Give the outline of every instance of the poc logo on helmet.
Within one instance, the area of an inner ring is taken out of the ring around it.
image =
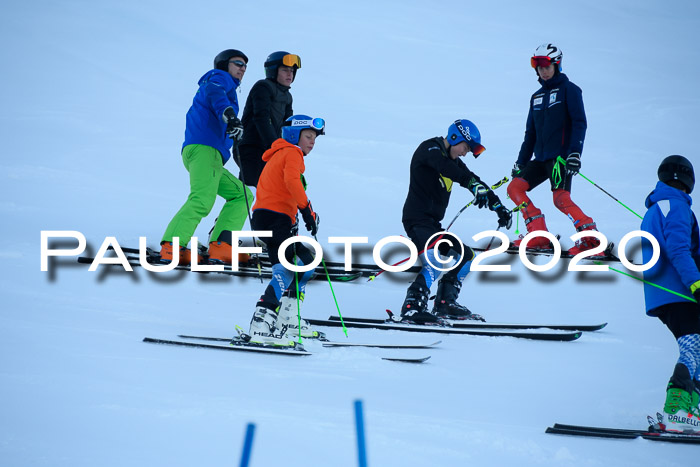
[[[455,120],[455,124],[457,128],[467,141],[471,141],[472,139],[470,133],[469,128],[466,128],[462,125],[460,120]],[[452,138],[454,140],[456,139],[456,135],[453,135]]]
[[[294,120],[291,122],[291,126],[300,126],[311,127],[312,125],[312,120]]]

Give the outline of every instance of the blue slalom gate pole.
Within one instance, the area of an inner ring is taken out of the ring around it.
[[[254,434],[255,428],[255,424],[251,423],[248,423],[247,427],[244,441],[243,450],[241,457],[240,467],[248,467],[251,453]]]
[[[358,454],[358,459],[359,467],[367,467],[367,463],[366,448],[364,428],[363,405],[362,400],[359,399],[354,401],[355,416],[357,440]]]

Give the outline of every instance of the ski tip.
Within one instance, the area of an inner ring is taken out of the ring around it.
[[[429,357],[411,359],[409,358],[381,358],[384,360],[402,363],[419,364],[423,363],[429,359],[430,359],[430,355]]]

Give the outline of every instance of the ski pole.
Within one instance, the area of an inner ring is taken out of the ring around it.
[[[354,401],[355,416],[358,457],[358,467],[367,467],[367,456],[366,451],[365,430],[364,425],[363,404],[362,400],[359,399]]]
[[[446,229],[447,230],[449,230],[454,223],[464,210],[465,210],[469,207],[474,203],[474,200],[472,200],[463,207],[457,214],[450,223]],[[493,185],[491,185],[490,189],[494,190],[498,188],[509,181],[508,177],[506,176],[501,180],[497,182]]]
[[[298,328],[298,342],[302,344],[301,329],[301,325],[300,302],[300,291],[299,284],[298,271],[295,270],[295,280],[296,298],[297,306]],[[296,241],[294,244],[294,260],[295,266],[297,263]]]
[[[344,333],[347,338],[348,334],[340,309],[330,278],[326,265],[325,261],[322,256],[321,260],[331,292],[336,306],[342,327]],[[314,239],[318,242],[316,235],[314,235]]]
[[[251,229],[252,229],[252,217],[250,213],[250,205],[247,196],[247,186],[244,179],[242,164],[238,147],[237,142],[238,141],[231,137],[235,150],[235,157],[240,169],[241,182],[243,183],[243,189],[246,206]],[[260,282],[263,283],[263,279],[262,275],[260,261],[258,257],[257,266]],[[255,237],[253,237],[254,245],[257,245],[257,241]]]
[[[578,171],[578,175],[579,175],[592,184],[618,203],[631,212],[641,219],[644,217],[640,215],[620,201],[604,189],[588,178],[582,173]],[[558,161],[565,165],[566,161],[560,156],[558,156]]]
[[[250,459],[255,428],[255,424],[251,423],[248,423],[246,429],[242,454],[241,457],[240,467],[248,467]]]
[[[650,282],[635,276],[616,269],[609,266],[609,269],[620,274],[630,277],[644,283],[660,289],[680,297],[693,302],[698,302],[692,297],[690,297],[669,289],[660,285]],[[601,261],[594,261],[595,264],[602,265]]]
[[[457,214],[445,230],[448,231],[460,215],[465,210],[473,204],[475,200],[472,200],[463,207]],[[419,256],[425,252],[433,247],[436,243],[440,241],[445,234],[440,235],[440,236],[424,249],[419,252],[418,255]],[[509,181],[507,176],[493,185],[492,184],[491,189],[496,189]],[[368,279],[368,281],[373,281],[377,277],[385,272],[384,270],[381,270],[376,273],[378,274],[371,275]],[[391,265],[392,266],[397,266],[409,260],[410,256]]]
[[[490,250],[491,246],[493,242],[496,237],[494,234],[491,239],[486,248],[486,251]],[[498,232],[500,229],[501,227],[500,224],[496,230]]]
[[[522,209],[527,206],[527,202],[524,202],[517,206],[510,211],[512,212],[516,212],[516,215]],[[486,251],[490,250],[492,243],[496,237],[497,236],[493,235],[489,243],[486,248]],[[496,230],[497,232],[500,231],[501,226],[499,225],[497,229]]]

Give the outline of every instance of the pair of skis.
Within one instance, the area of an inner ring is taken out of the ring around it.
[[[592,325],[559,325],[465,322],[435,326],[410,324],[398,322],[390,313],[390,318],[386,320],[345,317],[343,321],[346,327],[423,332],[462,334],[495,337],[514,337],[537,340],[558,341],[570,341],[578,339],[583,331],[596,331],[604,328],[607,323]],[[251,344],[242,338],[231,338],[185,335],[178,335],[181,340],[154,339],[146,336],[143,342],[233,351],[243,351],[296,356],[312,355],[299,345],[295,348],[279,348]],[[420,344],[416,345],[357,343],[321,341],[324,347],[369,347],[387,349],[429,349],[439,345],[440,341],[429,344]],[[311,325],[338,327],[342,326],[340,318],[332,316],[327,320],[308,320]],[[425,362],[430,357],[418,358],[387,358],[385,360],[419,363]],[[552,332],[530,332],[531,329],[552,329]]]
[[[690,444],[700,444],[700,433],[689,434],[664,431],[663,416],[657,412],[657,421],[650,416],[646,417],[650,427],[646,429],[635,429],[607,428],[588,426],[572,425],[555,423],[552,427],[548,427],[545,432],[551,434],[556,434],[585,437],[594,437],[614,439],[632,439],[641,438],[653,441],[657,441]]]
[[[227,351],[239,351],[292,356],[307,356],[312,354],[299,344],[294,347],[275,348],[275,347],[252,344],[241,338],[228,338],[186,335],[177,335],[181,340],[158,339],[147,337],[142,342],[187,347],[211,349]],[[389,349],[428,349],[436,347],[442,341],[438,341],[428,344],[382,344],[341,342],[321,341],[323,346],[332,348],[343,347],[357,347]],[[382,357],[383,360],[412,363],[422,363],[428,360],[430,356],[417,358],[399,357]]]
[[[513,337],[534,340],[557,341],[574,341],[581,337],[583,331],[597,331],[603,329],[608,323],[590,325],[540,324],[486,323],[474,321],[464,321],[455,323],[444,321],[434,325],[422,325],[402,322],[388,310],[390,317],[385,320],[378,319],[343,317],[342,322],[338,316],[330,316],[327,320],[309,319],[309,324],[317,326],[338,327],[357,328],[387,330],[398,330],[412,332],[422,332],[446,334],[456,334],[495,337]]]

